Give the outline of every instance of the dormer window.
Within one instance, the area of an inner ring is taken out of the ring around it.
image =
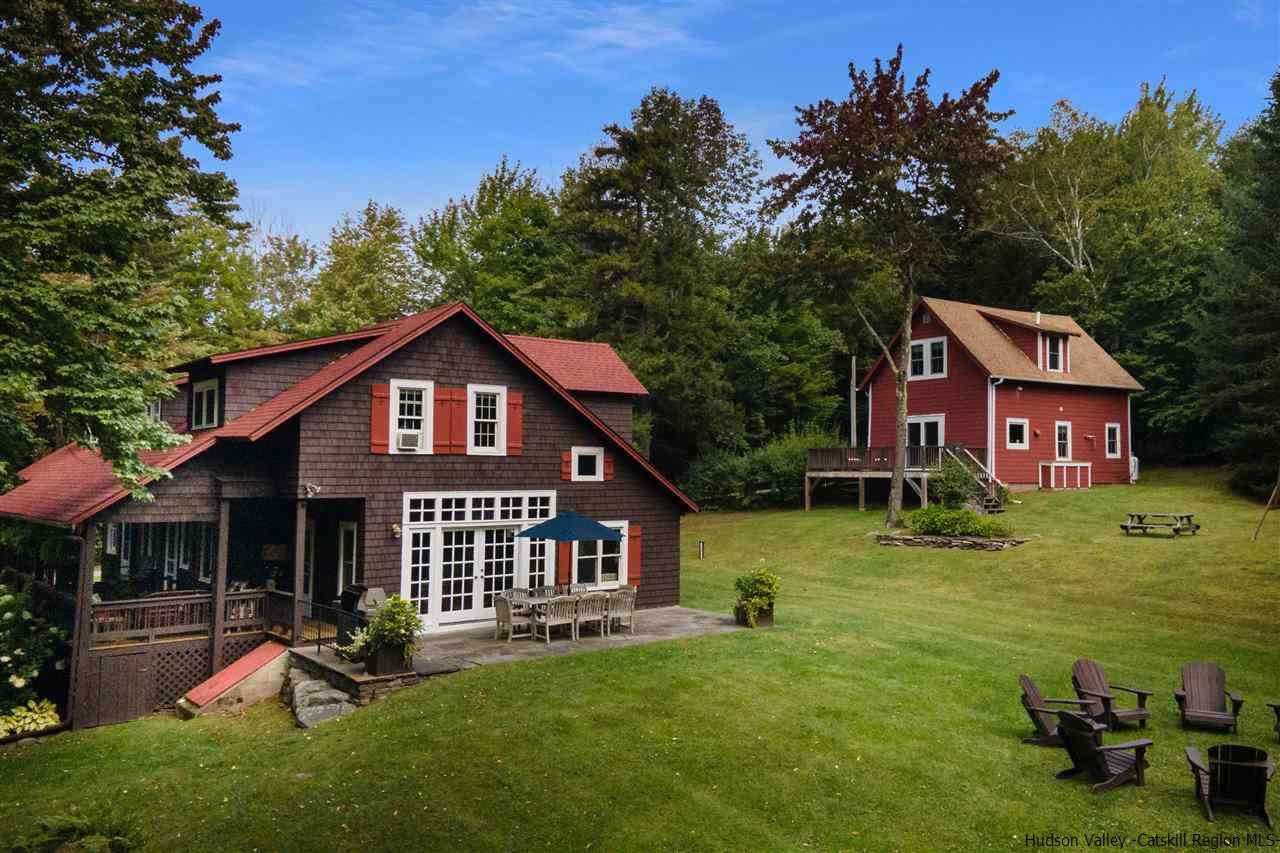
[[[1064,368],[1064,360],[1065,340],[1062,336],[1056,335],[1049,335],[1046,340],[1046,370],[1053,372],[1063,372]]]
[[[390,452],[405,454],[432,453],[432,421],[434,382],[428,381],[392,380],[390,391]]]
[[[194,383],[191,390],[191,430],[217,427],[219,422],[219,379],[209,379]]]
[[[910,352],[909,379],[917,379],[944,378],[947,372],[946,367],[946,337],[937,337],[912,342]]]
[[[163,400],[158,398],[149,403],[148,413],[151,420],[157,422],[163,422]]]

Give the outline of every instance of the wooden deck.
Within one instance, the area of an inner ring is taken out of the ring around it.
[[[812,489],[823,479],[857,479],[859,511],[866,511],[866,479],[891,479],[897,454],[896,447],[850,448],[814,448],[809,450],[804,485],[805,510],[812,509]],[[989,492],[992,488],[991,478],[985,467],[985,449],[965,447],[961,445],[907,447],[904,463],[905,482],[919,497],[921,507],[928,503],[928,478],[940,471],[946,459],[953,458],[965,465]]]

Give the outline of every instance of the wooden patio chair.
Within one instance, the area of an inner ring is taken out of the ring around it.
[[[1197,747],[1186,747],[1185,753],[1193,775],[1196,795],[1208,821],[1213,822],[1215,818],[1213,810],[1216,805],[1233,805],[1258,813],[1270,829],[1273,825],[1266,798],[1268,784],[1275,772],[1275,765],[1263,750],[1243,745],[1223,744],[1209,748],[1209,760],[1206,765]]]
[[[529,615],[531,604],[531,594],[527,590],[520,588],[513,588],[501,594],[509,599],[512,607],[513,614],[525,616]]]
[[[625,624],[630,633],[634,635],[634,618],[636,594],[636,587],[625,585],[608,594],[608,614],[609,632],[612,632],[614,622],[618,623],[619,629]]]
[[[532,627],[530,614],[517,612],[510,598],[501,595],[494,598],[495,612],[495,630],[494,639],[499,640],[504,630],[508,643],[516,636],[522,637],[532,636]]]
[[[1035,730],[1035,735],[1022,739],[1024,744],[1055,747],[1062,747],[1064,743],[1058,728],[1056,716],[1057,710],[1049,707],[1051,705],[1073,705],[1081,709],[1089,704],[1089,700],[1079,699],[1061,699],[1043,698],[1037,685],[1029,676],[1023,674],[1017,678],[1022,689],[1021,702],[1029,717]]]
[[[1149,713],[1146,702],[1152,691],[1109,684],[1103,667],[1095,661],[1087,659],[1078,659],[1073,666],[1072,682],[1079,697],[1090,701],[1085,711],[1092,719],[1114,729],[1136,721],[1140,728],[1145,728]],[[1133,694],[1137,699],[1137,708],[1118,708],[1114,706],[1115,698],[1112,692],[1117,690]]]
[[[532,633],[534,641],[539,638],[539,628],[548,645],[550,641],[550,631],[552,627],[559,625],[570,625],[572,640],[577,640],[576,617],[577,598],[572,596],[555,596],[545,603],[534,608],[531,615]]]
[[[1183,665],[1181,672],[1182,687],[1175,689],[1174,694],[1181,716],[1183,729],[1191,725],[1225,729],[1238,734],[1238,717],[1245,700],[1237,694],[1227,692],[1225,685],[1225,672],[1213,662],[1191,662]],[[1232,709],[1227,709],[1226,700],[1229,696]]]
[[[608,619],[607,615],[608,595],[603,592],[593,592],[579,596],[577,605],[575,633],[580,637],[582,627],[589,623],[597,623],[601,638],[606,635]]]
[[[1146,750],[1154,744],[1146,738],[1109,746],[1103,745],[1102,736],[1105,726],[1075,712],[1058,711],[1058,728],[1064,741],[1063,745],[1072,761],[1072,767],[1058,773],[1056,777],[1061,779],[1084,773],[1099,781],[1089,787],[1092,792],[1100,792],[1130,782],[1143,787],[1145,769],[1149,766],[1145,757]]]
[[[1280,703],[1267,703],[1269,707],[1273,710],[1277,718],[1275,727],[1278,737],[1280,737]]]

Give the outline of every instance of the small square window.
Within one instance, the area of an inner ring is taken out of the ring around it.
[[[1029,449],[1029,420],[1021,418],[1006,418],[1006,449]]]
[[[572,481],[604,481],[604,449],[599,447],[574,447],[571,454],[572,476]]]

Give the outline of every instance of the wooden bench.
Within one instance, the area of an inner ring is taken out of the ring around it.
[[[1194,535],[1200,528],[1199,524],[1194,522],[1194,513],[1170,513],[1128,512],[1127,521],[1119,525],[1126,535],[1136,531],[1146,533],[1151,530],[1170,529],[1175,536],[1187,531]]]

